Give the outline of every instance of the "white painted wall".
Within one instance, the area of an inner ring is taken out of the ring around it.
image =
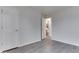
[[[52,24],[53,28],[52,26],[53,29],[53,33],[52,31],[53,37],[52,35],[53,40],[55,40],[67,43],[79,46],[79,7],[71,7],[66,10],[64,10],[58,13],[53,17],[52,18],[52,22],[53,26]]]
[[[25,8],[27,9],[24,9],[20,10],[19,19],[20,20],[19,23],[20,21],[19,26],[20,30],[19,28],[20,32],[19,30],[19,36],[20,44],[18,45],[22,46],[25,45],[36,42],[41,40],[41,16],[35,9],[31,9],[27,7]]]

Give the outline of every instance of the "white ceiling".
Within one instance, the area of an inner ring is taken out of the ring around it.
[[[66,6],[22,6],[20,7],[21,6],[17,7],[19,9],[17,10],[23,11],[24,9],[24,11],[28,9],[30,10],[34,10],[41,13],[54,14],[61,11],[66,9],[70,7]]]

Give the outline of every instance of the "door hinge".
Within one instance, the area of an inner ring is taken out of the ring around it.
[[[2,31],[3,30],[3,26],[1,26]]]
[[[1,14],[3,14],[3,9],[1,9]]]

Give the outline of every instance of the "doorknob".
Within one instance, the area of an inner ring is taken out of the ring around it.
[[[16,29],[16,33],[18,30],[19,29]]]

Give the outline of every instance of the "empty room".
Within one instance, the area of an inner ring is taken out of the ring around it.
[[[79,6],[0,6],[0,52],[3,53],[79,53]]]

